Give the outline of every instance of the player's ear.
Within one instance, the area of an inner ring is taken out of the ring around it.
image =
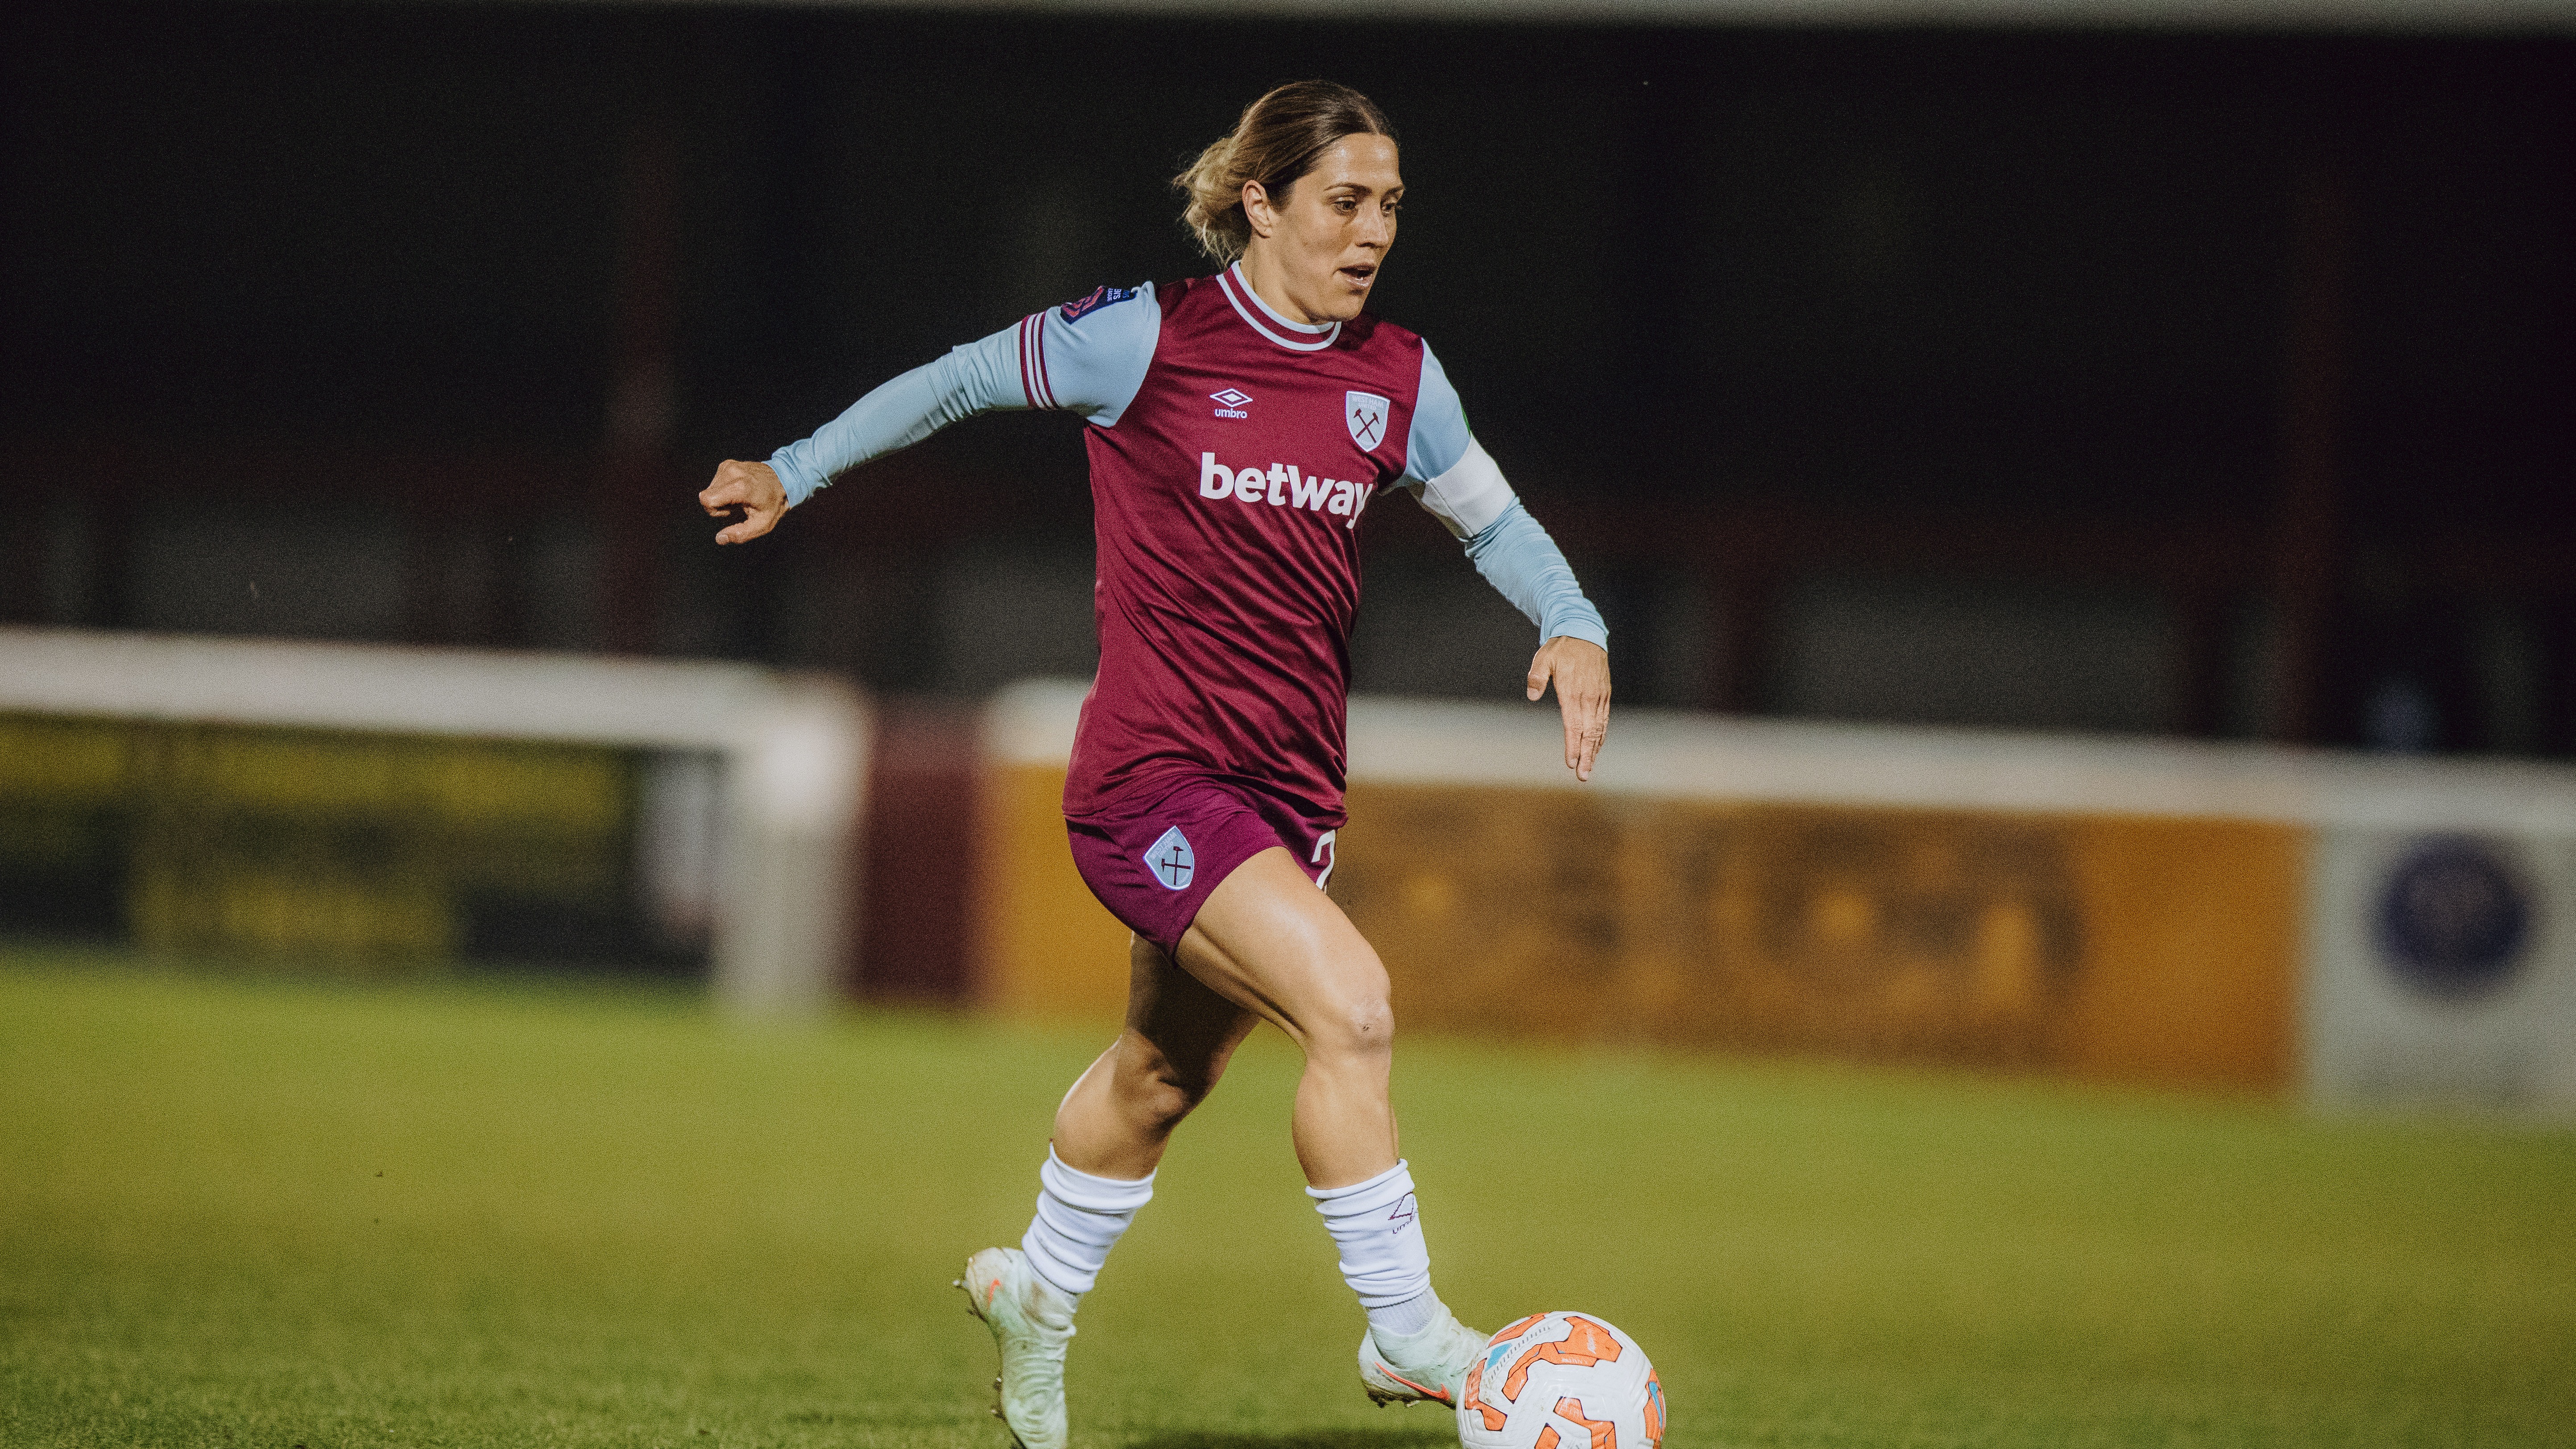
[[[1265,239],[1270,237],[1276,228],[1277,216],[1264,186],[1259,181],[1246,181],[1242,190],[1242,206],[1252,233]]]

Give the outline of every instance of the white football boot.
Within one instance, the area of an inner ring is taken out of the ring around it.
[[[1455,1408],[1468,1369],[1477,1362],[1487,1344],[1487,1336],[1463,1326],[1443,1304],[1437,1321],[1414,1334],[1401,1336],[1366,1330],[1358,1350],[1358,1361],[1365,1391],[1377,1405],[1435,1402]]]
[[[998,1401],[994,1410],[1021,1449],[1063,1449],[1068,1432],[1062,1375],[1067,1347],[1076,1331],[1073,1324],[1075,1300],[1037,1277],[1019,1248],[981,1249],[967,1260],[964,1276],[955,1285],[968,1293],[970,1313],[988,1325],[1000,1350],[1001,1372],[994,1382]]]

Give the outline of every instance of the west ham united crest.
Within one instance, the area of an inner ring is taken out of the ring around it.
[[[1346,396],[1346,422],[1353,440],[1364,451],[1374,450],[1386,440],[1386,432],[1391,416],[1391,402],[1387,397],[1360,391],[1347,391]]]
[[[1167,889],[1177,891],[1187,888],[1194,875],[1195,865],[1193,848],[1176,825],[1166,830],[1147,852],[1146,861],[1158,882]]]

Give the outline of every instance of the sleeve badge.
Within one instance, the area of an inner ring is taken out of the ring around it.
[[[1062,305],[1059,310],[1065,323],[1075,322],[1085,315],[1100,308],[1140,296],[1140,288],[1119,288],[1103,286],[1096,289],[1085,297]]]

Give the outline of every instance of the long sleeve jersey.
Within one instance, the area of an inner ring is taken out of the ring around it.
[[[1349,634],[1358,596],[1357,527],[1372,498],[1389,485],[1406,489],[1461,541],[1478,570],[1548,638],[1571,637],[1606,646],[1607,630],[1561,554],[1470,431],[1458,394],[1420,337],[1369,315],[1325,326],[1292,322],[1265,305],[1236,268],[1190,282],[1109,289],[1039,314],[885,383],[810,437],[777,450],[770,462],[797,505],[843,471],[986,409],[1055,408],[1085,417],[1098,533],[1101,670],[1079,726],[1065,808],[1076,819],[1175,771],[1211,772],[1291,795],[1337,823],[1341,808]]]

